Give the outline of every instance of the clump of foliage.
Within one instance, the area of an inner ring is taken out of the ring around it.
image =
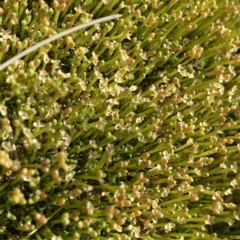
[[[187,0],[168,0],[84,1],[5,0],[0,2],[0,62],[5,61],[30,46],[52,35],[78,24],[101,17],[119,13],[123,16],[119,19],[85,29],[47,45],[11,65],[0,73],[0,116],[1,120],[0,139],[0,239],[45,239],[60,240],[97,239],[101,240],[162,239],[240,239],[240,169],[240,115],[239,111],[240,93],[240,35],[240,6],[238,0],[207,0],[203,1]]]

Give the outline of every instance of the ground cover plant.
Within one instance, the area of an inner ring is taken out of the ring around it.
[[[121,14],[120,18],[81,30],[48,44],[16,61],[0,71],[0,172],[0,239],[74,240],[81,239],[117,240],[190,239],[240,239],[240,176],[239,172],[240,154],[240,49],[240,5],[238,0],[227,1],[217,0],[196,1],[192,0],[149,0],[103,1],[87,0],[32,1],[4,0],[0,2],[0,63],[4,62],[31,46],[55,34],[90,20],[115,14]]]

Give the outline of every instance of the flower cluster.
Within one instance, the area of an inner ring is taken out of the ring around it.
[[[117,1],[44,0],[32,1],[5,0],[0,3],[0,61],[3,62],[27,48],[46,38],[75,25],[112,14],[123,14],[120,19],[90,27],[51,43],[15,62],[0,73],[1,92],[0,97],[0,172],[0,239],[50,239],[54,240],[87,239],[111,240],[152,239],[239,239],[240,208],[240,179],[239,175],[240,137],[240,116],[239,112],[240,94],[240,6],[238,0],[177,1],[137,0]]]

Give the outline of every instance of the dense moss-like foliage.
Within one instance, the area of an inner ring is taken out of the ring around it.
[[[0,59],[2,63],[28,47],[52,35],[78,24],[109,15],[120,13],[122,18],[85,29],[51,43],[15,62],[0,73],[0,117],[1,121],[0,136],[0,239],[30,239],[75,240],[79,239],[120,240],[142,239],[146,240],[161,239],[240,239],[239,223],[240,213],[239,201],[240,179],[239,171],[240,155],[240,120],[239,116],[240,88],[240,39],[240,6],[238,1],[207,0],[203,1],[187,0],[158,1],[154,0],[99,1],[91,0],[84,1],[76,0],[32,1],[5,0],[0,2]]]

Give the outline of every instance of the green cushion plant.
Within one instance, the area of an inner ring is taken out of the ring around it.
[[[217,0],[196,1],[192,0],[145,0],[107,1],[85,0],[34,1],[2,0],[0,4],[0,116],[1,123],[0,134],[0,239],[68,240],[89,239],[109,240],[198,239],[240,239],[240,176],[239,172],[240,154],[240,5],[238,0],[227,1]],[[119,18],[83,29],[49,43],[4,67],[6,61],[39,42],[76,25],[117,13]]]

